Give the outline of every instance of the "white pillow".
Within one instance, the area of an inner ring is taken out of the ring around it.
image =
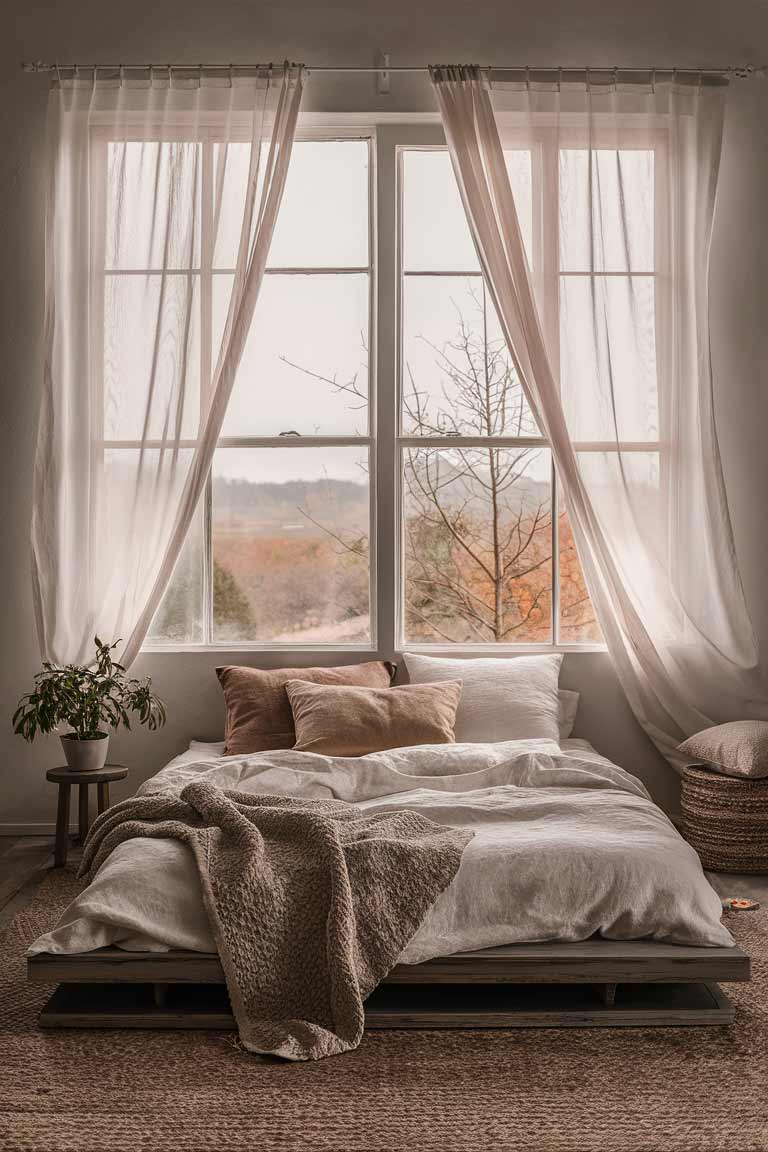
[[[558,721],[560,741],[568,739],[573,731],[581,693],[564,689],[558,689],[559,702]]]
[[[546,739],[558,742],[560,738],[558,680],[562,654],[523,656],[509,659],[497,658],[464,659],[426,656],[419,654],[403,653],[410,683],[461,680],[463,685],[455,723],[455,741],[484,743],[522,739]]]

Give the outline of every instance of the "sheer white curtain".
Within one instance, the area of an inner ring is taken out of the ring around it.
[[[721,719],[765,714],[765,687],[737,568],[714,422],[708,328],[708,258],[717,180],[726,83],[711,77],[663,75],[516,74],[494,84],[476,68],[434,68],[432,77],[453,167],[481,265],[529,404],[553,450],[581,563],[598,618],[629,702],[648,734],[674,763],[674,747],[683,737]],[[528,261],[505,162],[504,147],[530,149],[539,189],[535,234],[545,237]]]
[[[33,581],[39,637],[44,657],[57,661],[89,659],[94,635],[124,641],[123,662],[130,663],[137,653],[177,561],[206,478],[257,299],[286,178],[302,93],[303,69],[287,66],[247,71],[151,70],[121,74],[97,72],[57,79],[50,92],[44,384],[37,445],[32,532]],[[210,333],[210,311],[202,308],[214,252],[231,273],[232,292],[218,332]]]

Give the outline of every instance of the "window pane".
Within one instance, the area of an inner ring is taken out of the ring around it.
[[[574,276],[561,278],[560,298],[561,390],[571,437],[576,440],[625,441],[658,439],[659,427],[656,369],[654,280],[649,277]]]
[[[564,501],[561,495],[559,502],[558,527],[560,636],[561,644],[576,643],[602,642],[603,638],[586,586],[582,569],[575,546],[567,513],[564,508]]]
[[[368,240],[369,148],[366,140],[344,141],[296,141],[293,146],[289,170],[269,255],[268,267],[368,267]],[[225,149],[219,145],[214,146],[214,189],[221,188],[216,216],[216,235],[214,249],[214,268],[233,269],[236,262],[251,147],[246,144],[231,144]],[[267,157],[266,147],[262,157],[262,171]]]
[[[405,633],[407,642],[506,643],[545,643],[551,641],[551,592],[552,570],[551,479],[550,452],[537,449],[419,449],[404,452]]]
[[[237,641],[340,645],[370,642],[368,453],[362,448],[303,449],[305,448],[219,449],[213,467],[213,631],[216,642]]]
[[[403,155],[403,266],[406,271],[479,271],[479,265],[457,187],[449,155],[446,149],[427,150],[405,149]],[[532,203],[531,160],[529,151],[505,150],[505,157],[527,253],[530,261],[532,252]]]
[[[109,142],[107,150],[106,268],[145,269],[200,267],[200,207],[201,147],[195,142],[118,142]]]
[[[264,279],[224,423],[223,436],[274,435],[293,430],[303,435],[367,434],[368,354],[368,275],[273,275]],[[214,348],[218,350],[232,286],[230,275],[218,275],[213,278]]]
[[[403,283],[403,431],[405,435],[528,436],[538,433],[507,351],[497,317],[481,277],[408,276]]]
[[[579,467],[596,514],[602,524],[608,538],[621,538],[620,574],[625,587],[636,590],[638,602],[652,603],[659,598],[655,593],[656,579],[654,566],[649,567],[647,556],[652,557],[651,565],[655,565],[657,557],[665,564],[669,543],[667,513],[660,496],[660,454],[656,451],[578,452]],[[619,564],[619,557],[614,553],[614,562]]]
[[[151,625],[148,635],[148,644],[198,644],[203,642],[203,582],[204,560],[204,526],[202,501],[190,528],[171,580]]]
[[[103,452],[100,482],[94,486],[92,512],[97,521],[99,538],[102,542],[96,561],[101,569],[94,586],[102,582],[105,589],[104,603],[122,600],[122,620],[138,618],[156,576],[158,557],[163,555],[193,458],[192,449],[176,451],[170,449],[109,448]],[[191,605],[191,596],[185,611],[187,624],[182,624],[178,608],[171,614],[180,631],[185,627],[194,633],[196,609]],[[100,605],[94,605],[96,627],[101,634]]]
[[[199,277],[195,275],[116,275],[106,277],[104,305],[104,358],[103,381],[104,429],[106,439],[140,439],[144,433],[155,438],[195,435],[198,423],[200,398],[200,330]]]
[[[595,150],[590,154],[586,149],[572,150],[560,150],[560,253],[561,269],[567,271],[626,271],[649,272],[654,270],[654,154],[652,150]]]

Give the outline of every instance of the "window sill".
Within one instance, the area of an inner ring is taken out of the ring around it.
[[[308,656],[357,654],[372,659],[382,659],[381,651],[367,646],[316,645],[311,647],[303,645],[269,645],[233,644],[153,644],[142,646],[141,656],[176,654],[218,654],[235,653],[276,656],[284,654]],[[607,653],[607,644],[591,642],[583,644],[533,645],[514,645],[482,646],[405,644],[395,650],[395,656],[401,656],[405,651],[426,655],[443,656],[507,657],[552,653],[573,654]]]
[[[159,643],[146,644],[141,647],[141,655],[194,653],[205,654],[228,653],[252,653],[265,655],[327,653],[351,653],[367,655],[376,659],[379,653],[369,645],[319,645],[283,644],[277,645],[229,642],[225,643],[203,644],[185,643],[181,644]]]
[[[605,643],[590,642],[582,644],[516,645],[443,645],[407,644],[397,651],[439,656],[471,656],[493,658],[497,656],[507,657],[539,654],[606,653],[608,649]]]

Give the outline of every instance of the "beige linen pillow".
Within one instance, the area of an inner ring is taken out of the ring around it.
[[[726,775],[749,778],[768,778],[768,722],[749,720],[732,722],[708,728],[692,736],[679,745],[678,750],[698,763],[704,763],[714,770]]]
[[[359,756],[386,749],[428,744],[453,743],[455,717],[461,693],[461,681],[450,681],[433,684],[410,685],[381,689],[308,683],[302,680],[289,680],[285,686],[292,710],[296,732],[295,750],[338,756]]]
[[[266,670],[242,666],[228,666],[215,668],[224,694],[226,708],[225,755],[244,754],[267,750],[291,748],[295,740],[293,718],[285,687],[287,681],[298,677],[317,683],[365,686],[386,689],[391,682],[394,666],[387,662],[377,661],[337,667],[287,668]]]
[[[406,652],[404,656],[409,682],[413,684],[457,679],[462,681],[463,688],[455,726],[455,740],[461,743],[484,743],[524,739],[540,739],[558,742],[561,736],[558,680],[562,658],[562,654],[547,654],[507,658],[493,657],[473,658],[428,656]]]

